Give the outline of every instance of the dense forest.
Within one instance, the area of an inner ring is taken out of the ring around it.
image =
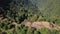
[[[60,26],[60,0],[0,0],[0,34],[60,34],[60,31],[56,30],[55,29],[51,30],[47,28],[45,28],[37,29],[32,27],[28,27],[24,25],[25,22],[29,22],[42,21],[46,21],[57,25]]]

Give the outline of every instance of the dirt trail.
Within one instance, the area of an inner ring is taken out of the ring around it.
[[[25,26],[37,28],[35,29],[45,28],[43,27],[50,29],[60,30],[60,26],[56,25],[55,24],[44,21],[40,21],[42,22],[32,22],[34,23],[29,22],[25,23]]]
[[[44,28],[44,27],[50,29],[60,30],[60,26],[54,24],[49,22],[43,21],[39,21],[41,22],[27,22],[23,25],[30,27],[33,27],[37,29]],[[6,18],[3,19],[3,17],[0,17],[0,21],[5,22],[11,23],[11,21],[7,21],[9,20]],[[12,24],[15,24],[15,26],[20,26],[22,24],[17,24],[16,22],[12,22]]]

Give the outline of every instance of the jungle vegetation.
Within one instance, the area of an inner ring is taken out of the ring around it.
[[[36,28],[28,27],[24,26],[23,24],[27,21],[32,21],[30,22],[39,21],[44,21],[53,22],[55,24],[60,26],[60,0],[0,0],[0,18],[3,17],[0,21],[0,34],[60,34],[60,31],[47,29],[48,28],[44,28],[37,30]],[[22,24],[22,25],[15,27],[17,26],[11,23],[16,22],[18,24]],[[9,20],[5,21],[1,21],[5,19],[5,18]],[[11,21],[11,22],[10,23],[10,21]]]

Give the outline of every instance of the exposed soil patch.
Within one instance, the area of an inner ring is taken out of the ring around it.
[[[60,26],[55,25],[55,24],[44,21],[40,21],[42,22],[33,22],[32,24],[29,22],[25,23],[25,26],[37,28],[36,29],[44,28],[44,27],[49,29],[53,29],[60,30]]]

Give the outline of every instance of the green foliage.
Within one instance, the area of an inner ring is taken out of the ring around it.
[[[0,18],[2,15],[3,18],[0,22],[0,30],[1,30],[0,34],[4,33],[11,34],[60,34],[60,32],[56,30],[50,30],[46,28],[43,28],[37,31],[35,28],[27,27],[24,26],[23,23],[25,23],[25,21],[45,21],[54,22],[52,23],[56,24],[60,26],[60,0],[36,0],[38,1],[34,0],[8,0],[4,1],[2,0],[2,2],[0,2]],[[20,26],[13,25],[12,22],[16,22],[17,24],[21,24]],[[8,19],[8,23],[6,20],[6,22],[2,21],[5,17],[6,18]],[[10,20],[11,22],[10,24],[9,22]],[[7,5],[6,3],[7,1]],[[1,4],[2,3],[4,4]],[[5,4],[6,4],[6,5],[5,6]]]

